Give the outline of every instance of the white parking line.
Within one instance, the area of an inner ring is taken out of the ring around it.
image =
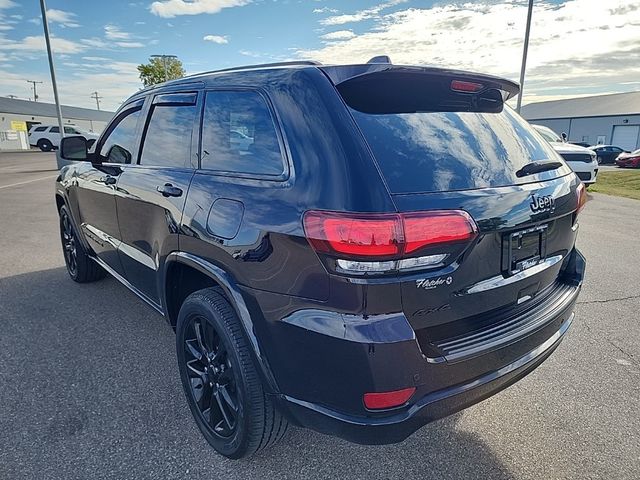
[[[12,184],[0,186],[0,190],[1,189],[9,188],[17,186],[31,183],[36,182],[42,180],[55,178],[58,176],[56,175],[52,176],[42,177],[41,178],[29,180]]]

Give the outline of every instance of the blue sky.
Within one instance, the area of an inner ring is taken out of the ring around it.
[[[102,109],[113,109],[141,86],[135,66],[154,54],[178,54],[189,74],[236,65],[306,58],[332,63],[363,62],[375,54],[389,54],[395,63],[432,64],[480,71],[518,79],[526,12],[525,0],[486,0],[471,2],[401,0],[347,1],[317,0],[181,0],[135,1],[47,0],[62,103],[81,106],[96,106],[90,95],[96,89],[103,98]],[[536,0],[525,102],[570,96],[636,90],[640,85],[640,0]],[[38,0],[0,0],[0,95],[33,96],[26,79],[43,81],[38,93],[42,101],[53,100],[42,33]]]

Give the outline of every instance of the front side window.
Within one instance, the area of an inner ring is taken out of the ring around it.
[[[104,140],[99,153],[102,161],[108,163],[130,163],[133,156],[136,140],[136,133],[137,125],[140,115],[140,108],[129,111],[122,115],[114,127]]]
[[[186,167],[190,165],[192,131],[196,115],[195,101],[191,104],[154,104],[150,114],[150,118],[147,128],[140,160],[141,165],[176,167]]]
[[[56,127],[51,127],[50,132],[51,133],[60,133],[59,127],[55,126]]]
[[[265,100],[257,91],[213,91],[206,94],[202,134],[201,168],[232,173],[252,174],[264,176],[281,176],[284,172],[284,164],[275,124],[269,108]]]
[[[74,128],[65,126],[64,128],[65,134],[80,134],[80,132]]]

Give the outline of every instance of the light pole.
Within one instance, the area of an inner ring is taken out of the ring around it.
[[[176,59],[177,59],[177,55],[151,55],[150,58],[161,58],[163,63],[164,71],[164,81],[166,82],[168,79],[168,77],[167,58]]]
[[[524,87],[526,64],[528,50],[530,31],[531,22],[533,5],[533,0],[529,0],[528,9],[526,28],[525,35],[523,53],[521,68],[520,79],[520,93],[518,97],[516,111],[520,113],[523,95]]]
[[[59,99],[55,74],[55,71],[49,33],[48,21],[47,21],[45,0],[40,0],[41,11],[48,57],[51,77],[54,96],[56,107],[59,126],[59,132],[61,139],[64,137],[64,129],[60,104]]]

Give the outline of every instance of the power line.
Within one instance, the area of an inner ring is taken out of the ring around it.
[[[98,101],[104,97],[100,97],[97,91],[96,91],[92,93],[91,98],[95,99],[96,101],[97,110],[100,110],[100,101]]]
[[[37,89],[36,84],[43,84],[43,82],[42,81],[38,81],[26,80],[27,82],[32,84],[33,86],[34,97],[34,101],[38,101]]]

